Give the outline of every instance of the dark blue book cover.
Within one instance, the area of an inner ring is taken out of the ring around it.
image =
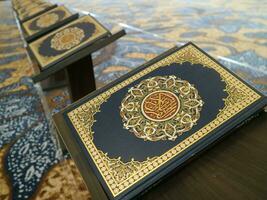
[[[66,8],[63,6],[59,6],[55,8],[46,12],[45,13],[33,18],[33,19],[28,20],[22,24],[22,26],[27,34],[29,36],[33,35],[48,28],[57,23],[71,16],[71,12]]]
[[[55,123],[59,132],[83,176],[88,179],[87,174],[91,170],[100,184],[109,199],[129,199],[139,194],[160,180],[174,169],[182,165],[189,159],[225,135],[262,109],[266,102],[266,98],[237,77],[224,67],[193,44],[189,43],[180,48],[176,47],[172,49],[103,88],[92,93],[67,108],[55,116]],[[89,185],[91,180],[85,180]],[[91,186],[88,190],[95,190]]]
[[[29,44],[30,49],[33,55],[36,59],[41,69],[47,68],[63,60],[67,57],[90,45],[97,40],[101,39],[109,34],[109,31],[93,17],[89,15],[86,15],[71,22],[41,37],[34,41]]]

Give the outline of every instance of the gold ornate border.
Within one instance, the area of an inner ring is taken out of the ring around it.
[[[64,11],[65,15],[60,21],[62,21],[68,17],[71,16],[71,12],[65,7],[63,6],[59,6],[49,11],[44,13],[44,14],[39,15],[36,17],[23,23],[23,26],[25,30],[29,36],[32,35],[37,32],[40,31],[41,27],[39,30],[34,30],[30,29],[30,24],[31,26],[32,22],[40,18],[41,17],[54,12],[57,11]]]
[[[40,64],[42,68],[46,67],[49,64],[66,55],[71,51],[74,51],[83,45],[100,37],[108,32],[105,28],[92,17],[88,15],[86,15],[60,28],[42,37],[31,43],[29,44],[30,48]],[[81,22],[89,23],[93,23],[95,26],[96,27],[95,31],[92,36],[88,38],[88,39],[81,43],[77,46],[73,48],[66,52],[56,56],[44,56],[40,55],[38,50],[40,46],[44,40],[52,35],[54,35],[62,30]]]
[[[112,194],[115,197],[145,177],[153,172],[161,166],[172,159],[193,144],[197,142],[208,134],[213,130],[221,125],[254,102],[258,100],[261,96],[254,91],[239,80],[226,70],[195,47],[190,44],[136,74],[113,87],[73,110],[67,114],[79,136],[102,176]],[[225,107],[221,110],[215,119],[193,134],[160,156],[149,158],[145,161],[140,162],[133,159],[129,163],[124,163],[118,158],[109,158],[107,154],[96,148],[93,141],[93,136],[94,132],[91,128],[95,121],[94,118],[94,114],[100,111],[100,105],[104,102],[114,93],[138,79],[160,67],[167,66],[173,63],[182,63],[188,61],[195,64],[200,64],[206,67],[211,68],[218,72],[226,85],[225,91],[229,94],[225,100]],[[119,177],[123,177],[123,180],[117,178]]]

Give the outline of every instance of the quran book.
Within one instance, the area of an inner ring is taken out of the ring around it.
[[[29,46],[32,52],[39,64],[41,68],[45,68],[50,66],[59,61],[85,47],[91,44],[95,41],[108,35],[109,31],[91,16],[87,15],[80,18],[71,22],[64,26],[32,42]]]
[[[22,7],[17,9],[17,13],[20,15],[27,15],[31,12],[33,12],[30,10],[33,10],[37,8],[44,8],[52,5],[52,4],[44,2],[40,3],[32,3],[30,2],[26,5],[22,6]]]
[[[13,4],[15,6],[13,6],[15,10],[19,11],[20,10],[27,10],[30,8],[27,6],[34,5],[32,6],[38,5],[40,5],[46,2],[44,1],[36,1],[28,0],[26,1],[20,1]]]
[[[236,76],[192,43],[188,43],[180,48],[176,47],[134,70],[105,87],[90,94],[73,104],[54,116],[56,126],[61,136],[93,195],[96,187],[91,182],[96,178],[100,186],[109,199],[129,199],[139,194],[160,180],[174,169],[180,166],[187,160],[201,151],[262,109],[267,103],[265,97]]]
[[[24,7],[21,9],[17,10],[17,12],[21,21],[24,21],[30,18],[47,9],[49,9],[49,8],[54,6],[53,4],[45,2],[46,3],[39,4],[41,5],[35,4],[30,4],[26,7]]]
[[[59,6],[34,18],[23,23],[23,27],[28,36],[30,36],[43,30],[50,27],[55,24],[71,16],[72,15],[70,11],[63,6]]]

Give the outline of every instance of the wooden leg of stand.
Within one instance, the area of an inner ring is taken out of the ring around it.
[[[66,68],[66,71],[69,89],[71,97],[71,99],[73,102],[83,97],[96,89],[93,66],[91,55],[90,55],[86,57],[85,57],[70,65]]]

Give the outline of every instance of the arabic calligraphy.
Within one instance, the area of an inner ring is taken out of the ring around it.
[[[180,106],[180,102],[178,98],[174,93],[167,91],[159,90],[161,91],[156,91],[146,96],[142,103],[142,112],[144,116],[153,121],[165,121],[169,119],[170,119],[176,115],[178,111]]]

